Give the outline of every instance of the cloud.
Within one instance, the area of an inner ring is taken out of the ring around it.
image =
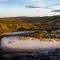
[[[50,12],[60,12],[60,10],[53,10]]]
[[[40,8],[42,7],[36,6],[24,6],[27,8]]]
[[[11,7],[18,6],[18,7],[21,6],[19,7],[23,6],[29,2],[28,0],[24,1],[26,0],[0,0],[0,6],[2,7],[3,6],[7,6],[5,7],[9,6]]]
[[[36,7],[36,8],[41,6],[45,6],[46,4],[44,4],[46,0],[0,0],[0,4],[2,6],[3,5],[3,6],[7,6],[8,4],[9,6],[20,6],[21,7],[21,6],[24,6],[25,7],[25,6],[34,6],[34,7],[32,7],[32,8],[35,8]],[[30,8],[31,8],[31,7]]]
[[[60,9],[60,4],[54,4],[47,6],[47,8],[54,9]]]
[[[60,13],[57,13],[56,10],[60,10],[60,3],[59,5],[56,1],[56,3],[51,3],[54,2],[55,2],[55,0],[51,1],[53,0],[0,0],[0,16],[4,17],[5,16],[47,16],[56,15],[60,14]],[[54,11],[55,9],[55,13]],[[11,7],[12,7],[12,8],[11,9]],[[30,9],[29,10],[29,8],[30,8]],[[60,1],[60,0],[59,0],[59,1]]]
[[[52,4],[51,6],[51,3],[47,0],[0,0],[0,7],[4,6],[5,8],[5,6],[8,7],[6,6],[13,7],[17,7],[15,6],[20,7],[33,8],[43,8],[48,9],[52,9],[56,8],[57,5],[59,5],[60,7],[60,4]]]

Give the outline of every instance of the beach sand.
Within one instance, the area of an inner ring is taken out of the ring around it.
[[[49,39],[44,39],[44,38],[41,40],[37,38],[30,37],[24,38],[26,37],[4,37],[3,39],[2,37],[1,46],[4,47],[8,48],[12,48],[16,49],[14,48],[19,49],[33,49],[46,48],[60,48],[60,39],[51,39],[47,38]]]

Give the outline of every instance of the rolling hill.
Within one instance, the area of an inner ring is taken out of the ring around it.
[[[53,28],[54,29],[59,28],[60,30],[60,15],[56,16],[52,16],[38,17],[10,17],[4,18],[0,18],[0,35],[1,33],[12,32],[16,31],[29,30],[33,30],[38,29],[36,30],[40,29],[38,30],[44,29],[51,30]]]

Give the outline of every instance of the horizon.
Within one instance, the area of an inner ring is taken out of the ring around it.
[[[31,1],[27,0],[0,0],[0,18],[9,17],[16,17],[21,16],[34,17],[38,17],[51,16],[60,15],[60,0],[56,1],[58,0],[52,0],[54,1],[50,0],[29,0]]]
[[[60,16],[60,15],[54,15],[50,16],[18,16],[6,17],[0,17],[0,19],[9,18],[20,18],[18,17],[22,18],[27,17],[27,18],[32,17],[32,18],[36,17],[40,18],[38,17],[51,17],[56,16]]]

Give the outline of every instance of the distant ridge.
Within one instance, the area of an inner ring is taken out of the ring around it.
[[[10,17],[0,18],[0,20],[20,20],[26,22],[24,21],[34,23],[40,23],[38,22],[43,23],[60,23],[60,15],[55,15],[57,16],[50,16],[38,17],[28,17],[24,16],[18,17]]]

